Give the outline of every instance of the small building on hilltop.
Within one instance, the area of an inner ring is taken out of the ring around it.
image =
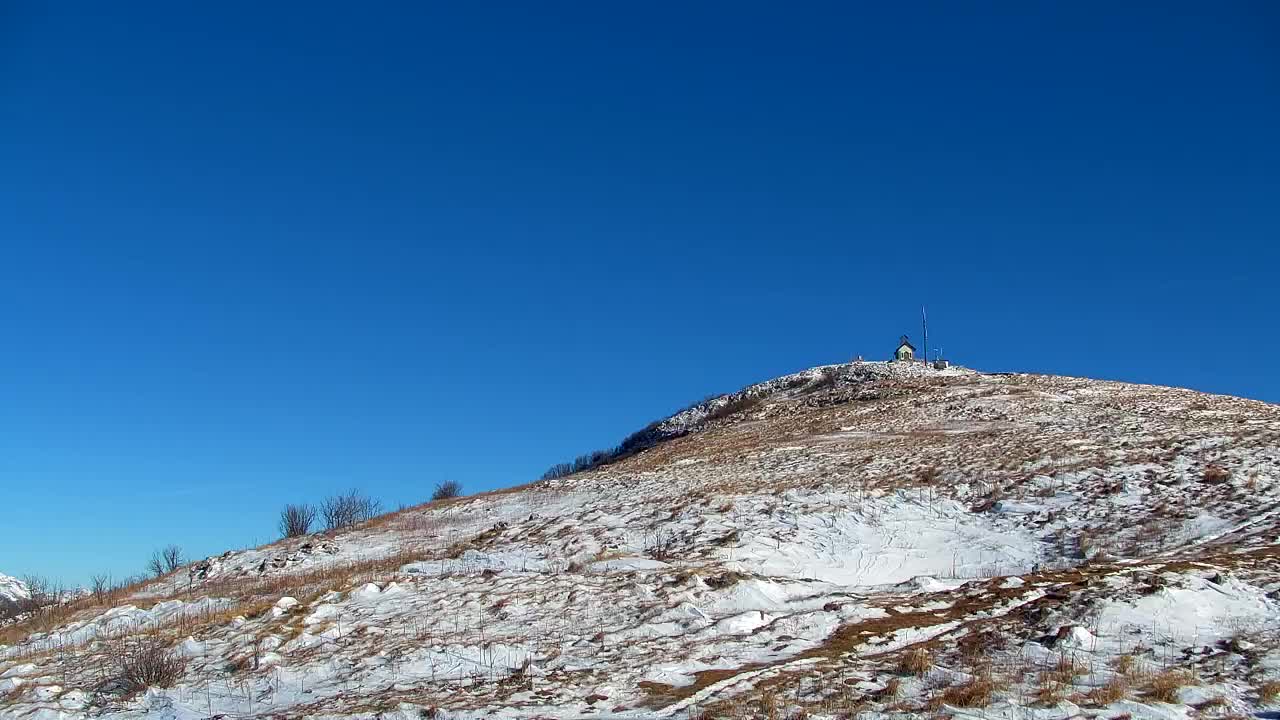
[[[915,348],[909,341],[908,336],[903,335],[900,340],[899,345],[895,351],[894,356],[895,361],[914,361]]]

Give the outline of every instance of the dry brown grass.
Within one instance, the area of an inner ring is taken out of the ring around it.
[[[760,713],[768,720],[777,720],[778,716],[778,699],[775,693],[770,690],[765,690],[759,697],[759,703]]]
[[[924,675],[933,667],[933,657],[926,648],[915,648],[904,653],[900,658],[897,667],[898,673],[920,677]]]
[[[996,692],[1001,688],[990,675],[976,677],[966,682],[946,688],[939,698],[943,703],[957,707],[970,708],[986,707],[990,705]]]
[[[0,646],[6,645],[11,646],[23,644],[32,634],[45,633],[66,623],[76,613],[60,608],[47,608],[32,617],[11,625],[0,627]]]
[[[1210,698],[1194,706],[1198,714],[1205,715],[1219,711],[1227,706],[1227,699],[1223,696],[1219,695]]]
[[[1205,468],[1202,478],[1205,482],[1215,484],[1226,482],[1231,479],[1231,472],[1228,470],[1218,465],[1210,465]]]
[[[1063,654],[1055,663],[1040,671],[1034,693],[1038,702],[1047,705],[1055,705],[1073,692],[1075,678],[1086,672],[1086,668],[1076,663],[1071,656]]]
[[[1147,688],[1146,696],[1155,701],[1173,704],[1178,702],[1178,691],[1183,687],[1198,684],[1197,679],[1191,672],[1179,669],[1171,669],[1160,673],[1151,678]]]
[[[1093,689],[1084,695],[1083,699],[1090,704],[1100,706],[1106,706],[1120,701],[1127,698],[1130,692],[1130,686],[1128,680],[1122,675],[1116,675],[1105,685]]]
[[[142,609],[167,600],[193,600],[205,597],[219,597],[233,601],[232,605],[218,609],[205,608],[177,614],[163,623],[147,623],[122,631],[123,635],[170,633],[189,635],[227,625],[237,617],[256,618],[269,611],[281,596],[292,596],[305,604],[330,590],[339,590],[370,582],[384,583],[394,578],[402,565],[412,562],[435,558],[432,552],[403,548],[388,556],[371,560],[332,565],[298,573],[283,572],[259,578],[239,577],[221,579],[183,589],[168,596],[128,601]],[[102,612],[90,596],[68,603],[51,607],[29,619],[0,629],[0,644],[18,647],[16,658],[33,658],[48,654],[52,650],[43,643],[22,647],[33,634],[51,632],[89,611]],[[58,644],[58,652],[78,652],[79,644]],[[140,583],[134,591],[150,583]]]
[[[1042,678],[1034,689],[1033,695],[1038,703],[1048,706],[1053,706],[1065,699],[1068,693],[1069,687],[1058,682],[1050,680],[1046,680]]]
[[[1280,680],[1265,681],[1258,686],[1259,703],[1267,705],[1274,704],[1280,697]]]
[[[1051,667],[1043,672],[1042,675],[1058,682],[1070,684],[1077,677],[1087,672],[1087,668],[1077,663],[1073,657],[1064,653]]]
[[[901,680],[896,677],[892,677],[886,682],[885,686],[875,693],[876,699],[883,702],[892,702],[898,699],[901,693]]]
[[[1140,668],[1137,657],[1129,653],[1117,657],[1112,663],[1113,669],[1118,673],[1127,678],[1131,678],[1140,672]]]

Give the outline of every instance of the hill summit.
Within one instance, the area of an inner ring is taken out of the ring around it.
[[[35,717],[599,717],[903,717],[930,715],[1063,718],[1078,716],[1156,718],[1253,713],[1276,704],[1280,689],[1280,408],[1266,403],[1176,389],[1075,378],[977,372],[902,362],[837,364],[790,375],[696,404],[532,485],[412,507],[344,529],[209,558],[101,598],[85,597],[0,631],[0,712]],[[138,679],[129,659],[153,656],[168,663],[165,675]]]

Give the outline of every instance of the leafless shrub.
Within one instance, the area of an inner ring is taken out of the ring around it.
[[[114,587],[110,575],[105,573],[100,573],[92,576],[90,580],[90,590],[95,602],[101,605],[106,605],[111,598]]]
[[[182,675],[185,669],[185,664],[179,656],[172,652],[166,643],[157,636],[149,636],[138,639],[122,642],[116,651],[118,665],[119,677],[131,690],[140,691],[150,687],[171,688]]]
[[[659,530],[646,535],[645,554],[654,560],[663,561],[668,560],[673,556],[677,541],[676,535],[672,532]]]
[[[324,521],[327,530],[334,530],[350,527],[373,518],[381,512],[381,504],[359,491],[354,489],[344,494],[337,495],[326,498],[320,506],[320,514]]]
[[[459,482],[450,480],[437,484],[431,496],[431,502],[455,498],[462,496],[462,486]]]
[[[21,613],[38,613],[47,608],[59,605],[68,596],[65,588],[59,583],[41,575],[28,575],[23,577],[23,583],[27,586],[28,596],[17,601],[17,610]]]
[[[278,527],[282,537],[287,538],[301,537],[308,534],[317,516],[316,508],[309,504],[289,504],[281,511],[278,523]]]
[[[1152,517],[1142,523],[1135,529],[1125,553],[1134,556],[1161,550],[1169,541],[1173,526],[1166,520],[1159,517]]]

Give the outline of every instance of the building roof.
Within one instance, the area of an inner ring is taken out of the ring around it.
[[[907,336],[903,335],[900,340],[898,348],[900,349],[904,345],[910,349],[914,352],[916,348],[910,343]]]

